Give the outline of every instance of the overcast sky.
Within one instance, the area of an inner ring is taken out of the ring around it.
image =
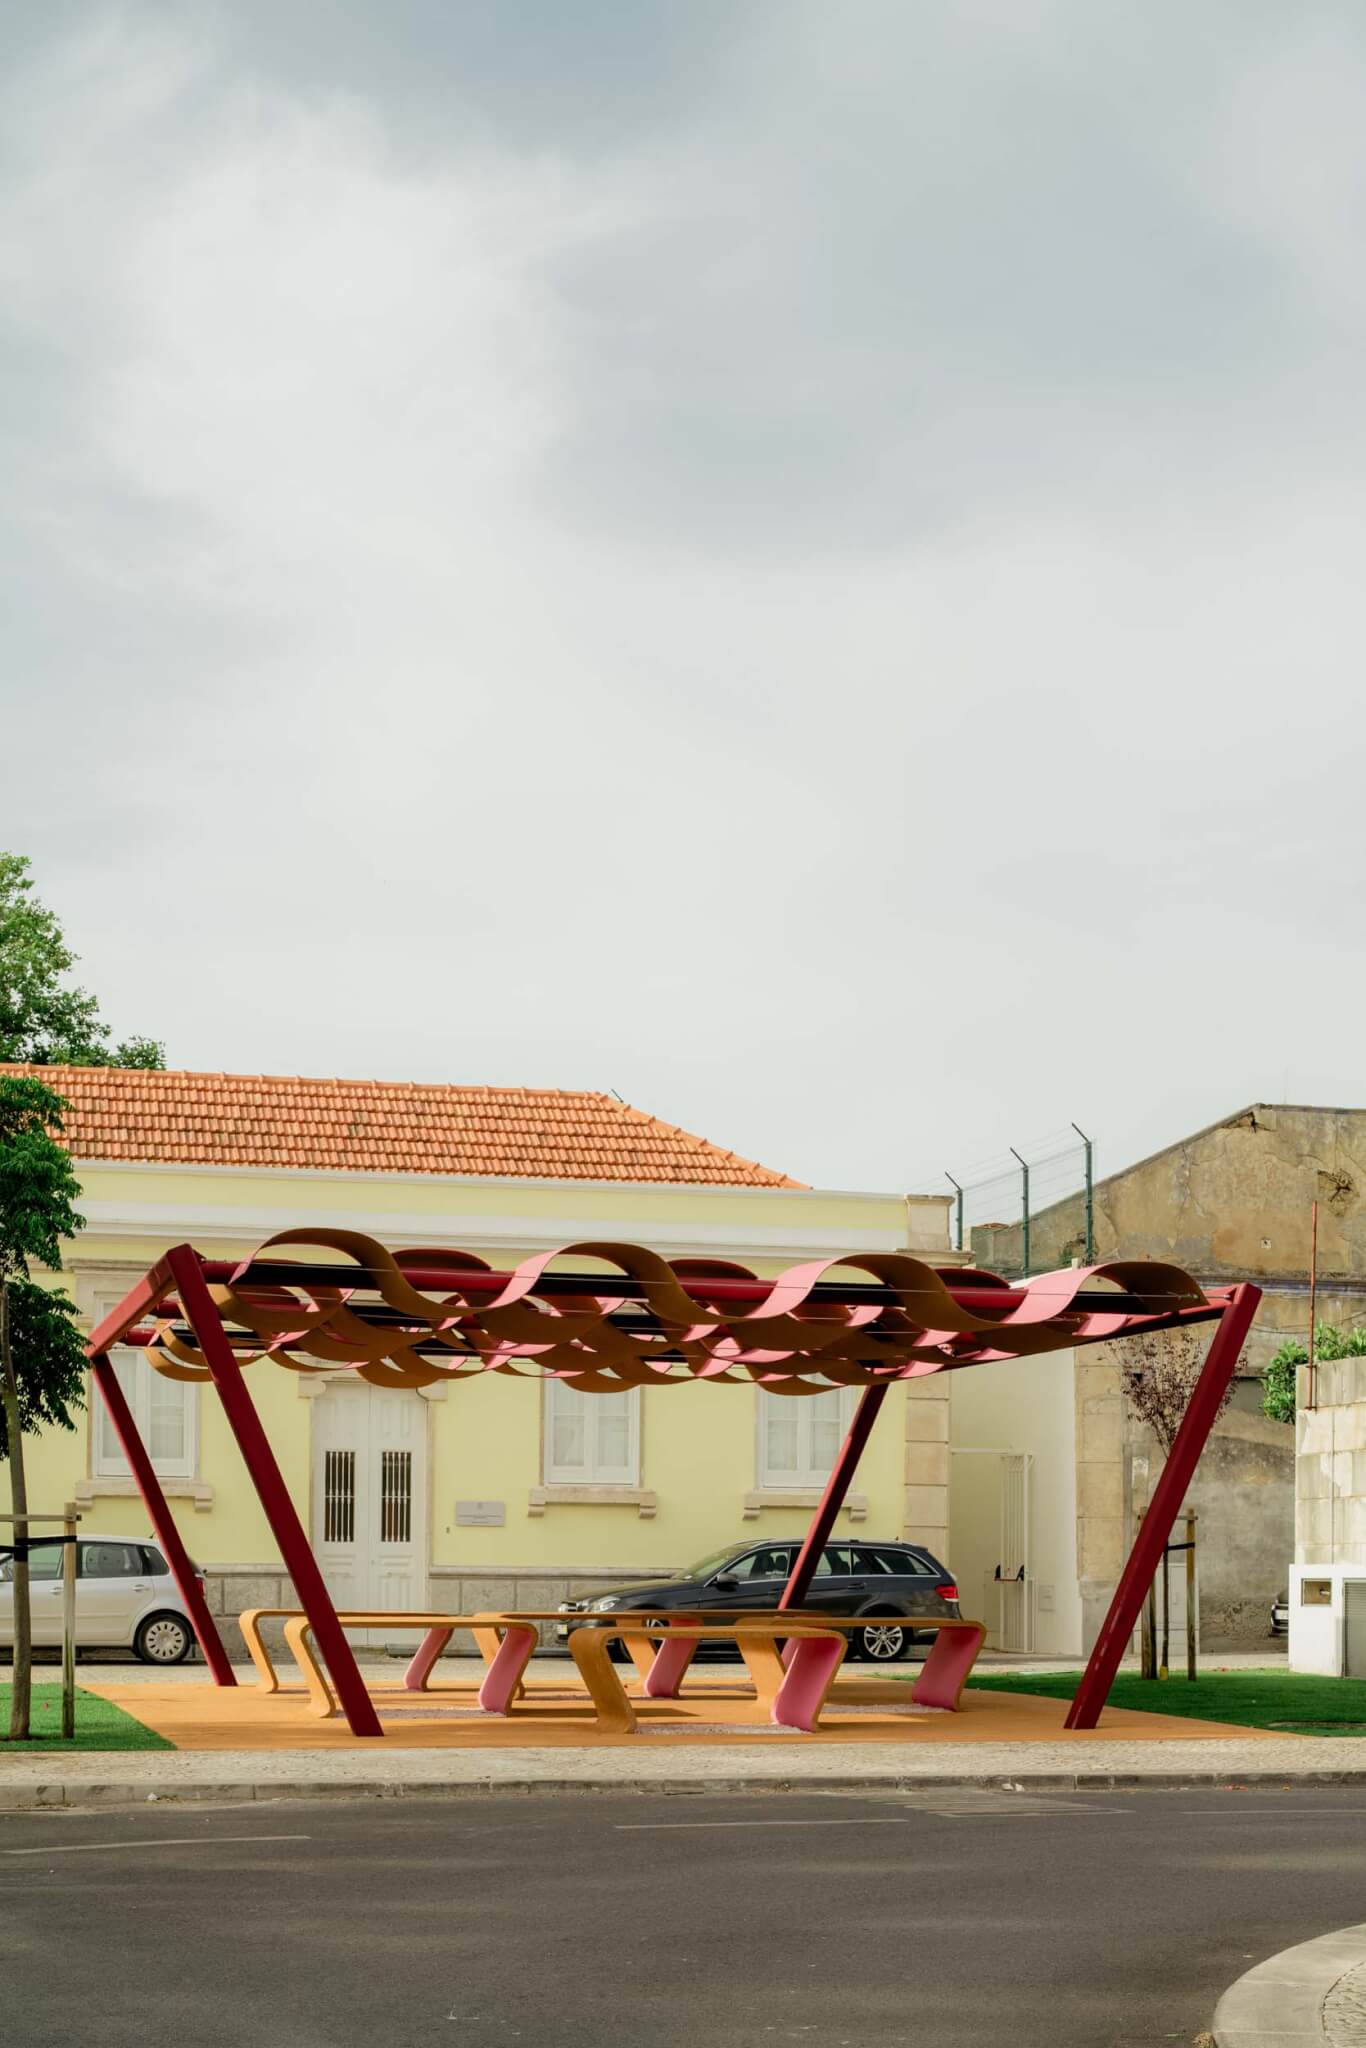
[[[1254,1099],[1362,1103],[1366,388],[1366,10],[1305,0],[1100,0],[249,0],[110,8],[10,0],[0,132],[0,299],[6,679],[0,844],[27,853],[116,1029],[160,1035],[178,1066],[601,1088],[812,1182],[898,1189],[1078,1120],[1114,1167]]]

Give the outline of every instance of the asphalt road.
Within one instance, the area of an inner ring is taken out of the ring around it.
[[[640,2043],[655,2048],[869,2048],[1010,2043],[1082,2048],[1193,2041],[1231,1979],[1279,1948],[1366,1918],[1366,1797],[1352,1789],[1295,1787],[1272,1791],[1202,1789],[1100,1793],[917,1792],[909,1795],[549,1796],[255,1805],[0,1817],[0,2041],[4,2048],[353,2048],[503,2048]]]

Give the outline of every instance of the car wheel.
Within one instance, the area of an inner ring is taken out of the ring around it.
[[[857,1654],[865,1661],[886,1664],[898,1661],[907,1655],[913,1640],[912,1630],[900,1620],[889,1617],[866,1625],[856,1635]]]
[[[160,1613],[149,1617],[140,1624],[135,1635],[133,1648],[140,1661],[158,1665],[175,1665],[187,1660],[194,1645],[194,1634],[187,1620],[173,1613]]]

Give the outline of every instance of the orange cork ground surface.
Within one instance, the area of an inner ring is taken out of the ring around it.
[[[341,1716],[326,1720],[311,1715],[301,1688],[266,1695],[250,1684],[221,1689],[209,1684],[90,1685],[87,1689],[112,1702],[184,1751],[297,1750],[533,1747],[594,1749],[659,1743],[702,1745],[751,1740],[757,1745],[792,1742],[809,1746],[869,1742],[944,1743],[1065,1742],[1086,1745],[1110,1741],[1255,1740],[1269,1731],[1108,1707],[1093,1731],[1066,1731],[1067,1702],[1034,1696],[968,1691],[957,1714],[914,1707],[909,1684],[872,1678],[838,1681],[815,1734],[771,1727],[753,1698],[737,1685],[694,1683],[675,1701],[648,1701],[629,1688],[641,1726],[635,1735],[600,1734],[582,1691],[569,1682],[534,1682],[508,1717],[485,1715],[477,1706],[473,1684],[449,1684],[420,1694],[397,1685],[371,1688],[386,1740],[354,1737]]]

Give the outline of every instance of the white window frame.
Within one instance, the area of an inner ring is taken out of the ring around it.
[[[824,1488],[833,1467],[833,1461],[821,1468],[811,1457],[811,1430],[816,1417],[816,1404],[835,1397],[837,1426],[836,1455],[853,1419],[858,1390],[852,1387],[831,1388],[825,1396],[788,1396],[759,1389],[756,1463],[758,1488],[762,1494],[794,1493]],[[769,1464],[769,1419],[789,1420],[796,1413],[798,1449],[797,1469],[779,1469]]]
[[[549,1375],[544,1382],[543,1423],[543,1474],[546,1488],[615,1487],[638,1489],[640,1485],[640,1389],[621,1389],[627,1405],[628,1431],[628,1459],[624,1465],[611,1465],[600,1461],[594,1412],[602,1402],[618,1397],[581,1392],[568,1382]],[[554,1456],[554,1432],[557,1413],[582,1403],[585,1422],[585,1460],[577,1464],[558,1463]]]
[[[142,1349],[115,1345],[109,1352],[139,1432],[158,1478],[197,1480],[199,1469],[199,1417],[198,1386],[189,1382],[165,1380],[164,1385],[176,1388],[184,1399],[184,1452],[178,1457],[157,1456],[153,1450],[151,1423],[151,1398],[154,1379],[160,1379]],[[96,1480],[132,1481],[132,1473],[120,1447],[108,1440],[113,1436],[112,1422],[97,1389],[91,1388],[91,1477]]]

